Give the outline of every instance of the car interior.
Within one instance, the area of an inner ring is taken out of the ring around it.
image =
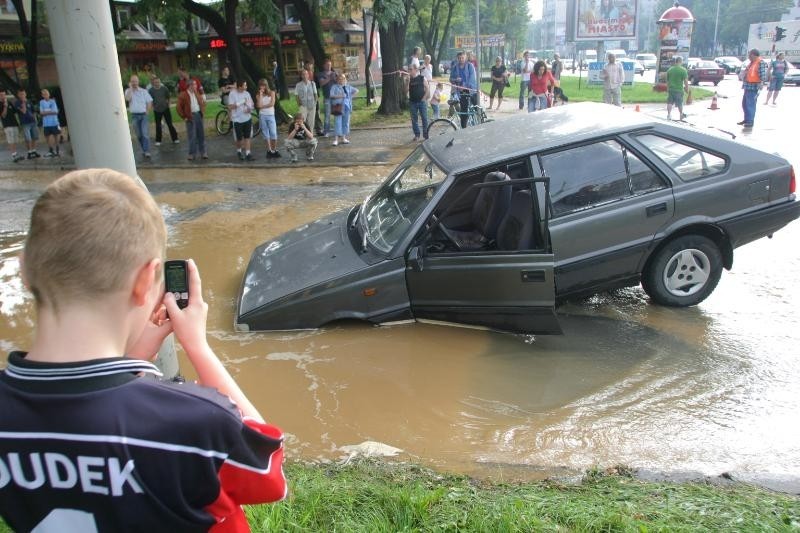
[[[527,160],[520,160],[489,168],[483,168],[460,176],[440,202],[417,242],[423,242],[426,254],[451,253],[512,252],[527,250],[542,251],[547,241],[545,237],[546,225],[542,223],[544,211],[534,200],[537,194],[543,194],[544,190],[534,187]]]

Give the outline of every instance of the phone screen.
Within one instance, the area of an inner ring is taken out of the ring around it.
[[[188,282],[188,275],[187,264],[185,260],[173,260],[165,262],[165,286],[166,292],[172,292],[180,309],[185,308],[188,304],[189,293]]]
[[[186,292],[187,288],[186,279],[186,272],[182,267],[178,266],[176,267],[168,268],[166,272],[166,283],[170,290],[170,292]]]

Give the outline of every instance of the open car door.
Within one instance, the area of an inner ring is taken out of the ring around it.
[[[467,246],[451,233],[465,234],[445,228],[446,209],[437,209],[440,218],[432,214],[422,235],[412,243],[406,256],[406,279],[413,315],[419,320],[483,327],[506,332],[529,334],[562,334],[554,309],[554,261],[548,230],[549,204],[546,200],[549,186],[549,178],[510,179],[506,176],[501,180],[473,184],[470,188],[479,188],[475,203],[486,202],[486,197],[502,193],[508,199],[498,216],[499,222],[495,239],[485,238],[478,248]],[[462,204],[460,196],[454,203]]]

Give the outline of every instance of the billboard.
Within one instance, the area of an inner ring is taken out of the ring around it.
[[[504,46],[505,44],[505,34],[490,34],[488,35],[481,35],[480,40],[481,47]],[[475,49],[475,35],[456,35],[454,38],[455,49]]]
[[[755,48],[759,50],[762,57],[768,58],[774,56],[779,52],[783,52],[787,61],[794,63],[800,62],[800,20],[791,20],[787,21],[765,22],[750,25],[748,37],[748,50]]]
[[[579,41],[615,39],[636,39],[636,27],[638,0],[575,0],[575,40]]]

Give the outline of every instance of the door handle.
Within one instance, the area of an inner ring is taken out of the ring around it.
[[[667,212],[667,203],[661,203],[653,205],[646,207],[646,211],[647,217],[652,217]]]
[[[522,270],[521,273],[521,280],[523,283],[528,282],[546,282],[546,275],[544,270]]]

